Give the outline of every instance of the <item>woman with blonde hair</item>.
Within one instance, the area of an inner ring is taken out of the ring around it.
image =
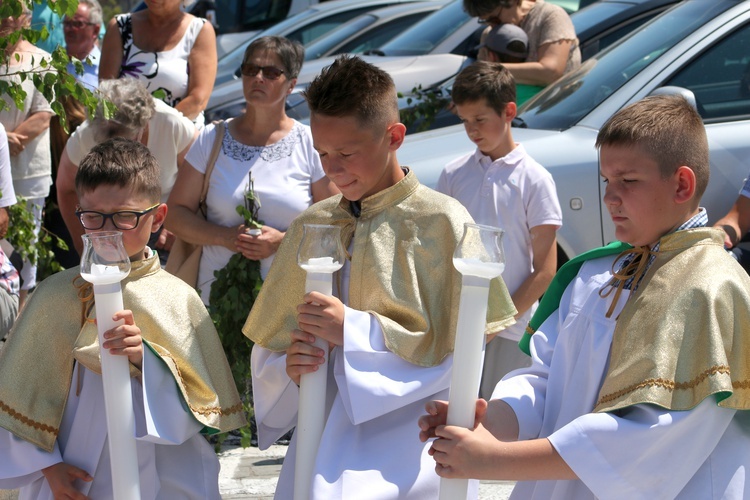
[[[82,123],[68,140],[59,163],[56,182],[59,208],[78,252],[82,251],[81,235],[83,230],[75,212],[78,201],[75,189],[75,176],[80,162],[95,145],[114,137],[122,137],[138,141],[147,146],[160,164],[162,196],[162,202],[166,201],[177,177],[178,169],[197,134],[194,124],[179,112],[153,97],[140,81],[130,78],[102,81],[99,87],[100,96],[113,103],[118,108],[114,116],[106,118],[101,106],[94,118]],[[172,241],[171,234],[163,230],[153,236],[148,246],[160,250],[160,257],[165,258]]]

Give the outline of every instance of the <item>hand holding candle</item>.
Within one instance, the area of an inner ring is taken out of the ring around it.
[[[504,254],[501,241],[504,231],[495,227],[466,223],[464,227],[464,236],[454,252],[453,264],[462,275],[462,283],[455,342],[447,424],[473,429],[475,418],[475,411],[484,360],[485,331],[490,283],[491,279],[501,275],[505,266]],[[440,500],[460,500],[466,498],[468,490],[468,479],[440,479]]]
[[[308,500],[317,452],[324,426],[328,367],[328,342],[317,337],[314,345],[325,351],[325,360],[315,372],[303,374],[300,380],[300,388],[296,448],[294,500]],[[325,225],[305,224],[303,236],[298,253],[298,265],[307,272],[305,294],[315,291],[327,295],[332,295],[332,274],[343,266],[345,254],[341,241],[340,227]]]
[[[118,500],[140,499],[140,489],[138,463],[135,438],[135,419],[133,410],[128,357],[112,355],[105,349],[101,349],[100,353],[110,456],[113,482],[113,499]],[[104,344],[103,334],[118,325],[112,318],[118,312],[124,309],[120,281],[126,277],[130,271],[130,261],[122,243],[122,233],[102,231],[83,235],[84,249],[81,259],[81,277],[93,284],[98,333],[100,346]]]

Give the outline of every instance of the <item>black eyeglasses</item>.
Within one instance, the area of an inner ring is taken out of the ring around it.
[[[114,226],[120,230],[130,230],[135,229],[138,225],[141,217],[156,209],[162,203],[158,203],[142,211],[120,211],[112,213],[104,213],[96,211],[91,211],[77,210],[75,213],[85,230],[97,230],[103,227],[108,219],[111,219]]]
[[[240,68],[242,76],[255,77],[261,70],[264,77],[270,80],[276,80],[280,78],[284,71],[273,66],[260,66],[250,63],[243,63]]]
[[[65,20],[62,22],[63,26],[63,27],[76,29],[80,29],[86,26],[90,26],[94,25],[94,23],[77,20]]]

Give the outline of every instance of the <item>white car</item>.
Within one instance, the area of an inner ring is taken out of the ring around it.
[[[442,8],[419,21],[383,47],[365,53],[363,58],[386,71],[393,77],[399,92],[407,93],[419,85],[425,88],[441,82],[458,72],[469,60],[468,55],[475,55],[474,50],[478,42],[482,26],[464,12],[461,0],[453,0]],[[241,78],[215,86],[206,109],[207,121],[234,116],[244,108]],[[306,87],[323,68],[335,61],[335,56],[324,58],[305,62],[298,78],[298,92]],[[219,61],[220,70],[231,54]],[[329,3],[324,3],[315,8],[321,8]],[[268,29],[266,34],[279,26]],[[236,62],[235,71],[240,63]],[[401,41],[393,45],[396,39]]]
[[[262,36],[282,36],[301,43],[307,45],[350,20],[360,15],[382,7],[404,3],[409,3],[421,0],[330,0],[310,7],[260,32],[244,33],[242,41],[231,51],[219,59],[215,86],[237,79],[235,73],[241,65],[245,50],[252,40]]]
[[[549,170],[554,177],[563,211],[563,226],[558,233],[561,261],[614,240],[614,227],[602,202],[603,186],[599,174],[598,153],[594,145],[599,128],[618,110],[655,92],[678,92],[693,99],[705,123],[710,148],[711,178],[702,202],[712,222],[724,215],[732,205],[750,168],[750,1],[728,0],[685,0],[600,54],[585,62],[580,69],[558,80],[521,107],[513,131],[514,139],[523,144],[529,154]],[[475,145],[467,138],[462,125],[410,135],[398,152],[400,164],[411,166],[423,184],[434,187],[441,171],[448,161],[475,150]]]

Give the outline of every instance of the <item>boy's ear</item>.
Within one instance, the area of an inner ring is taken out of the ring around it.
[[[514,102],[508,102],[505,106],[505,114],[506,120],[510,122],[511,121],[516,117],[517,113],[517,104]]]
[[[166,218],[168,210],[166,203],[162,203],[155,209],[151,232],[154,233],[160,230]]]
[[[388,128],[387,132],[389,136],[390,143],[390,147],[391,151],[397,150],[402,144],[405,138],[406,128],[404,124],[399,122],[391,124]]]
[[[694,171],[688,166],[679,166],[674,175],[677,182],[675,194],[675,203],[682,204],[692,201],[695,195],[696,189],[696,176]]]

